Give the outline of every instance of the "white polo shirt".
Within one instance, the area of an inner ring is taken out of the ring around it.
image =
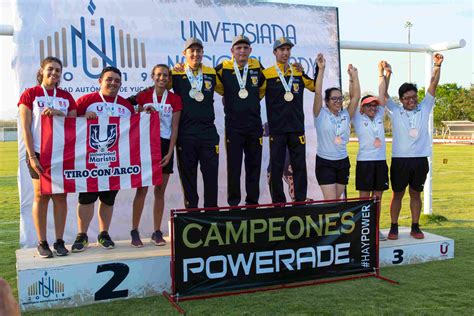
[[[357,161],[375,161],[386,160],[386,146],[383,121],[385,109],[383,106],[378,106],[378,109],[373,120],[366,115],[360,113],[360,107],[358,107],[352,120],[353,125],[359,141],[359,149],[357,157]],[[375,147],[376,138],[378,138],[380,142],[380,147]]]
[[[350,116],[346,108],[342,110],[336,115],[332,114],[325,106],[323,106],[318,116],[314,118],[314,123],[317,135],[317,155],[322,158],[330,160],[340,160],[346,158],[348,155],[346,146],[349,141],[350,129]],[[338,135],[341,139],[340,144],[336,144],[335,140]]]
[[[431,146],[432,138],[428,129],[430,113],[434,105],[435,98],[427,92],[425,98],[417,106],[415,110],[409,111],[405,110],[402,105],[396,104],[390,97],[387,103],[387,107],[392,123],[393,142],[392,147],[392,157],[398,158],[427,157],[432,155],[432,150]],[[410,129],[416,129],[416,137],[410,134]]]

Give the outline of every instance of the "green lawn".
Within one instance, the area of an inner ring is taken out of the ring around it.
[[[382,274],[401,283],[397,286],[375,279],[368,279],[292,289],[180,303],[189,314],[320,314],[326,315],[341,314],[432,314],[463,315],[472,314],[474,309],[474,188],[473,171],[474,147],[467,145],[434,145],[433,202],[434,214],[446,217],[447,221],[437,222],[425,217],[422,228],[427,231],[455,239],[455,259],[418,265],[383,268]],[[0,143],[0,188],[2,192],[0,200],[0,275],[11,284],[16,295],[15,251],[18,247],[19,229],[19,207],[16,174],[17,160],[16,143]],[[73,309],[47,311],[40,314],[63,315],[65,312],[84,315],[95,314],[177,314],[170,304],[162,297],[154,297],[105,303]],[[353,164],[348,193],[349,197],[357,196],[354,188],[355,158],[358,144],[350,143],[349,150]],[[389,207],[390,193],[387,192],[382,204],[381,227],[389,227]],[[402,211],[400,224],[410,225],[408,202],[405,198]]]

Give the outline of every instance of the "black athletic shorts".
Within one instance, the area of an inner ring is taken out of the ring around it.
[[[427,175],[429,170],[428,159],[427,157],[418,157],[414,158],[392,158],[392,161],[390,171],[390,175],[392,186],[392,190],[395,192],[401,192],[405,190],[408,184],[413,190],[418,192],[422,192]]]
[[[389,183],[388,174],[388,168],[386,160],[381,160],[377,161],[357,161],[356,168],[356,190],[361,191],[384,191],[389,188],[388,181]]]
[[[78,200],[79,204],[87,205],[88,204],[94,203],[96,202],[98,198],[103,203],[109,206],[113,206],[115,201],[116,196],[118,192],[118,190],[113,190],[111,191],[91,192],[87,192],[79,193],[79,195]]]
[[[40,179],[40,177],[37,172],[33,169],[30,163],[30,160],[27,153],[26,158],[26,162],[30,175],[32,179],[36,179],[36,180]],[[37,156],[38,162],[40,158],[40,154],[35,152],[35,155]]]
[[[319,185],[340,184],[347,185],[349,178],[350,162],[348,157],[340,160],[330,160],[326,159],[316,156],[316,177]]]
[[[162,172],[165,174],[171,174],[173,173],[174,155],[174,150],[168,164],[162,168]],[[161,138],[161,156],[163,157],[168,153],[169,149],[170,140],[168,139]]]

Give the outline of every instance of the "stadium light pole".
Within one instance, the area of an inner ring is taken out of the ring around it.
[[[407,21],[404,26],[404,27],[408,29],[408,44],[411,44],[411,27],[414,25],[409,21]],[[411,52],[408,52],[408,82],[411,82]]]

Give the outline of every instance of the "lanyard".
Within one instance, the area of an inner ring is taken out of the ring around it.
[[[48,107],[54,109],[54,101],[56,97],[56,93],[57,93],[56,87],[54,87],[54,90],[52,100],[50,97],[48,93],[47,94],[47,90],[44,85],[41,85],[42,89],[43,87],[44,96],[46,99],[46,103]]]
[[[343,111],[341,111],[337,114],[339,115],[334,115],[329,109],[325,108],[326,111],[328,111],[331,123],[334,125],[335,125],[335,133],[337,137],[340,136],[341,136],[341,131],[343,116],[341,112]]]
[[[416,127],[417,116],[420,111],[417,107],[415,110],[409,111],[403,109],[403,113],[407,116],[409,124],[409,128],[411,129],[415,129]]]
[[[158,103],[158,98],[156,90],[154,91],[153,96],[153,104],[156,110],[160,111],[160,113],[163,109],[167,99],[168,93],[166,89],[165,89],[163,93],[162,98],[160,103]]]
[[[275,66],[278,75],[284,88],[286,92],[291,92],[291,88],[293,81],[293,71],[291,65],[290,67],[291,75],[289,80],[288,83],[286,82],[285,78],[282,73],[277,63]]]
[[[101,91],[99,91],[99,94],[101,98],[104,103],[104,105],[107,109],[108,111],[108,115],[110,116],[114,116],[115,114],[115,108],[117,101],[118,97],[118,93],[115,97],[114,101],[112,105],[109,105],[107,101],[105,99]]]
[[[243,69],[243,73],[241,76],[238,66],[238,65],[234,58],[234,62],[233,65],[235,74],[239,84],[240,89],[245,89],[247,78],[248,69],[249,69],[248,63],[246,63]]]
[[[366,114],[362,114],[364,115],[364,119],[367,125],[370,125],[372,131],[374,136],[374,138],[379,138],[379,129],[376,121],[377,117],[374,117],[374,119],[370,119]]]
[[[186,74],[189,81],[191,85],[191,88],[197,90],[197,91],[201,91],[203,83],[203,79],[202,68],[200,65],[199,68],[197,76],[194,76],[194,74],[189,65],[186,65],[185,68]]]

